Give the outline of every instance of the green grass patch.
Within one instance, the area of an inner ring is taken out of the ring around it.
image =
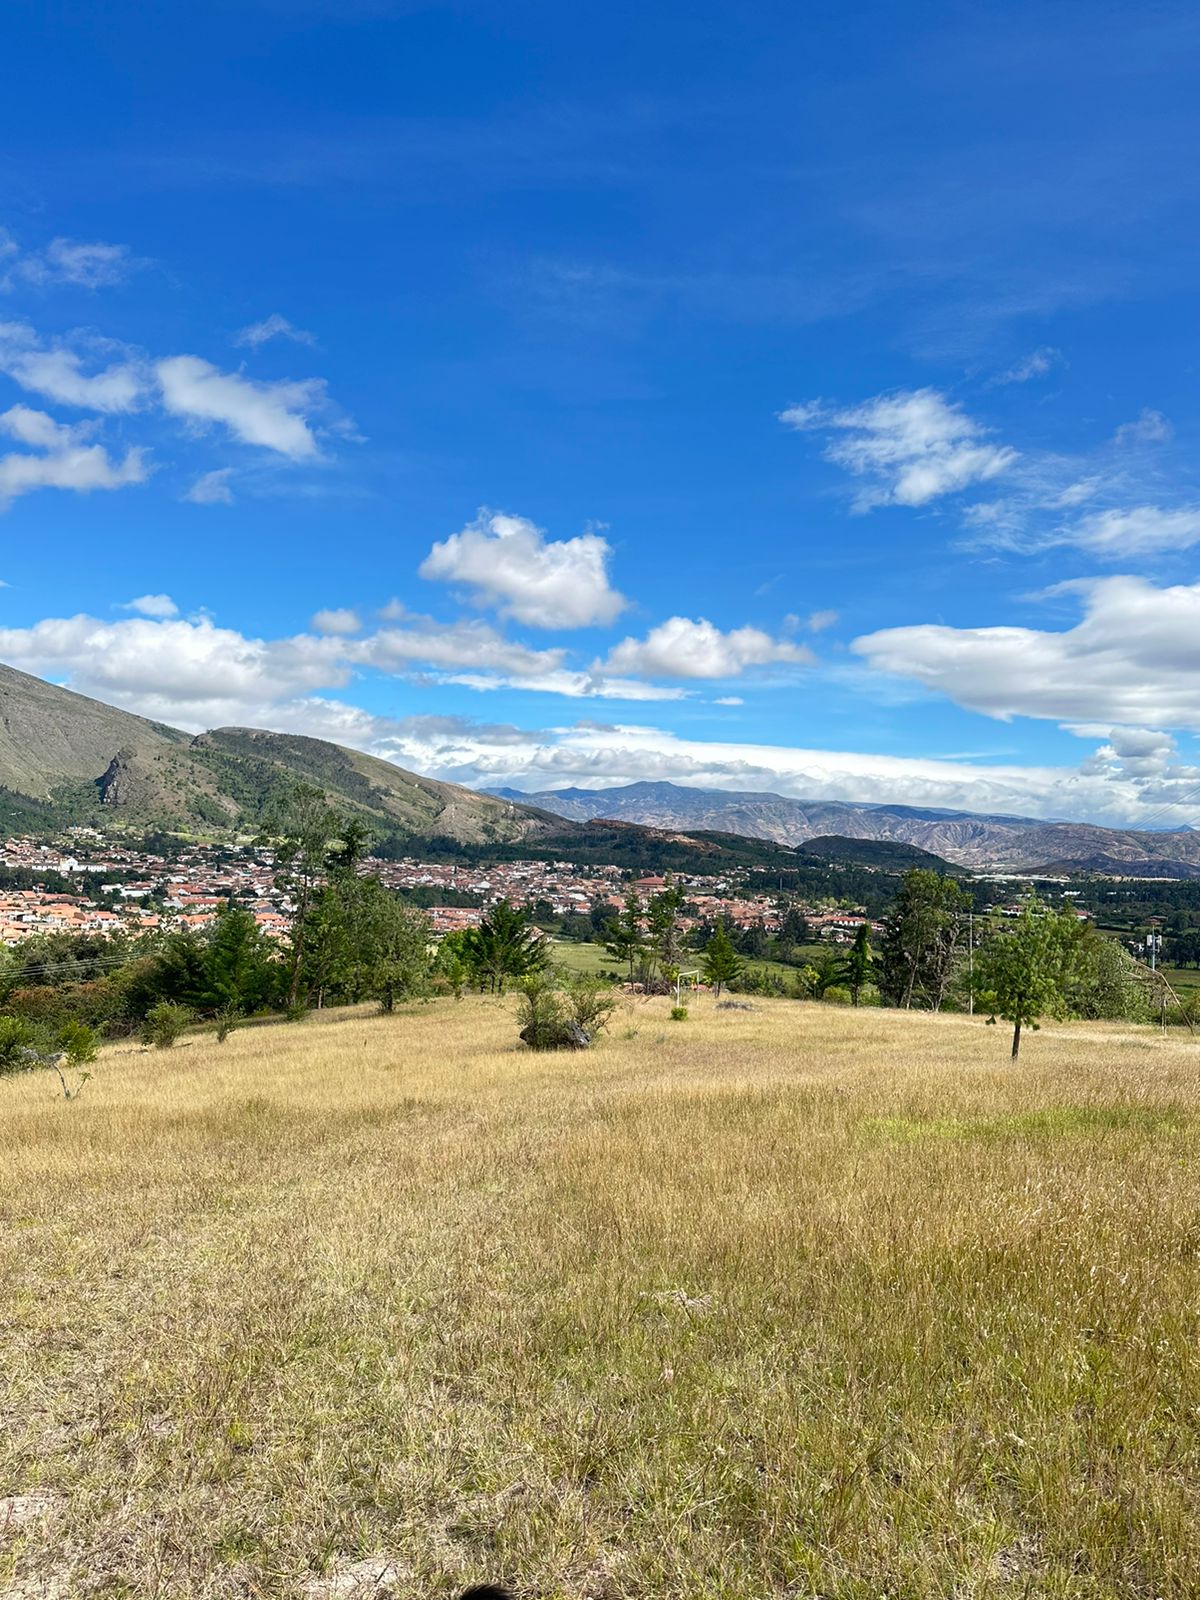
[[[1182,1132],[1192,1120],[1173,1108],[1111,1105],[1051,1107],[981,1118],[887,1116],[864,1119],[859,1130],[869,1138],[906,1142],[929,1140],[1073,1137],[1114,1132],[1133,1132],[1149,1134]]]

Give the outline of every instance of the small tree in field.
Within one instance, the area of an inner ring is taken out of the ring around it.
[[[192,1020],[192,1013],[187,1007],[171,1002],[163,1001],[152,1007],[143,1021],[141,1035],[143,1044],[160,1049],[171,1048]]]
[[[719,998],[722,987],[736,981],[743,971],[743,963],[734,948],[724,925],[717,925],[702,954],[701,962],[705,981],[713,985],[716,997]]]
[[[640,899],[635,889],[629,889],[621,912],[605,924],[605,951],[620,963],[628,963],[629,983],[634,983],[637,964],[644,959],[646,951],[642,928],[642,912]]]
[[[849,991],[852,1005],[857,1007],[860,1003],[862,989],[869,982],[873,968],[873,958],[870,946],[870,926],[865,922],[859,926],[852,946],[839,966],[837,976]]]
[[[1054,913],[1032,897],[1013,922],[995,931],[980,951],[977,966],[978,981],[996,1015],[1013,1024],[1012,1060],[1018,1059],[1022,1029],[1027,1026],[1037,1030],[1041,1016],[1060,1014],[1065,1008],[1064,989],[1076,920],[1071,914]]]

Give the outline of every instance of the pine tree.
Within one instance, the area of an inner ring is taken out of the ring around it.
[[[743,964],[734,947],[724,926],[719,924],[714,931],[703,951],[701,961],[705,981],[714,986],[715,996],[719,998],[722,987],[736,981],[741,976]]]
[[[641,902],[636,890],[631,888],[627,893],[622,911],[606,924],[605,951],[619,962],[628,963],[630,984],[634,982],[636,965],[645,956],[645,945],[643,936]]]
[[[523,978],[545,966],[548,958],[546,943],[525,913],[504,900],[493,907],[479,927],[468,931],[463,941],[467,961],[482,983],[486,983],[494,993],[503,993],[506,980]]]
[[[838,968],[838,976],[846,985],[850,992],[852,1004],[857,1007],[860,1003],[862,989],[869,982],[874,964],[870,944],[870,926],[864,921],[858,928],[853,944]]]

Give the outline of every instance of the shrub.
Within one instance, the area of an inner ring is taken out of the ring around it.
[[[215,1017],[217,1042],[224,1043],[230,1033],[237,1025],[240,1018],[239,1008],[235,1005],[226,1005],[217,1012]]]
[[[521,1024],[520,1037],[532,1050],[585,1049],[606,1024],[617,1003],[617,996],[608,986],[595,979],[579,978],[566,980],[536,971],[521,982],[518,1017]]]
[[[142,1043],[160,1049],[171,1048],[192,1020],[192,1014],[188,1008],[173,1002],[161,1001],[150,1009],[143,1023],[141,1033]]]
[[[27,1069],[32,1063],[31,1058],[35,1050],[33,1030],[23,1018],[4,1016],[0,1018],[0,1075]]]
[[[821,998],[825,1003],[841,1005],[850,1005],[852,999],[849,989],[840,985],[831,985],[825,989]]]
[[[599,979],[580,975],[576,975],[568,979],[563,990],[567,1011],[572,1021],[592,1038],[604,1029],[618,1002],[618,996],[611,986]]]
[[[688,1008],[681,1004],[673,1005],[670,1012],[670,1019],[677,1022],[682,1022],[688,1020]]]
[[[64,1024],[57,1034],[56,1045],[71,1065],[77,1067],[94,1061],[98,1053],[99,1042],[95,1031],[85,1023],[75,1020],[71,1020]]]

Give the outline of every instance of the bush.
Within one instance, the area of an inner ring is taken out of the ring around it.
[[[241,1015],[239,1008],[234,1005],[226,1005],[217,1012],[215,1017],[217,1042],[224,1044],[229,1034],[237,1026]]]
[[[688,1020],[688,1008],[680,1004],[672,1006],[670,1013],[670,1017],[672,1021],[681,1022]]]
[[[31,1059],[35,1051],[33,1030],[23,1018],[4,1016],[0,1018],[0,1075],[28,1069],[32,1063]]]
[[[611,986],[598,979],[575,974],[567,980],[563,991],[567,1010],[571,1020],[592,1038],[604,1029],[618,1002],[617,994]]]
[[[143,1044],[160,1049],[171,1048],[192,1020],[192,1014],[188,1008],[173,1002],[161,1001],[150,1009],[142,1025],[141,1036]]]
[[[821,998],[825,1003],[841,1005],[849,1005],[853,1002],[849,989],[839,985],[831,985],[825,989]]]
[[[820,980],[820,975],[815,967],[810,964],[805,964],[795,975],[793,980],[792,997],[803,1000],[815,998],[819,994]]]
[[[586,1049],[606,1024],[617,1003],[617,995],[607,986],[596,979],[580,978],[565,980],[538,971],[521,982],[518,1018],[521,1023],[520,1037],[532,1050]]]
[[[98,1053],[99,1041],[93,1029],[83,1022],[72,1020],[64,1024],[57,1034],[56,1045],[72,1066],[78,1067],[94,1061]]]

